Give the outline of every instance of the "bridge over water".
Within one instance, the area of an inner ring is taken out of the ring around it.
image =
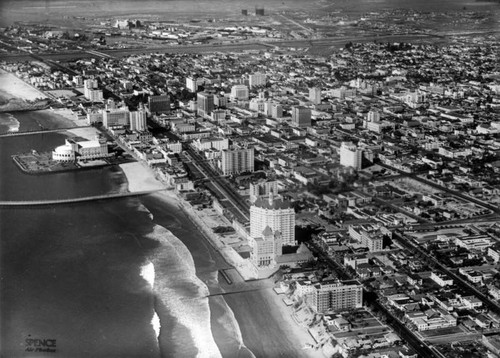
[[[113,199],[129,197],[146,195],[165,190],[167,189],[156,189],[158,190],[153,190],[133,192],[128,192],[108,194],[85,197],[63,199],[47,200],[19,201],[0,201],[0,207],[20,207],[41,206],[45,206],[67,204],[86,202],[96,201],[101,200],[109,200]]]
[[[38,134],[51,133],[60,132],[74,129],[85,128],[90,128],[90,126],[82,126],[80,127],[69,127],[53,129],[44,129],[32,131],[16,132],[12,132],[4,133],[0,134],[0,137],[10,137],[21,136]]]

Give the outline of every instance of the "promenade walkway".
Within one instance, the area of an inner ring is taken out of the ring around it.
[[[85,197],[63,199],[47,200],[19,201],[0,201],[0,207],[18,207],[41,206],[56,205],[77,203],[95,201],[102,200],[106,200],[129,197],[146,195],[161,191],[166,189],[157,189],[155,190],[142,191],[134,192],[128,192],[109,194],[100,195]]]

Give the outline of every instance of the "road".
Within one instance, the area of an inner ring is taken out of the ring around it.
[[[234,208],[240,213],[242,217],[249,221],[249,205],[239,194],[235,193],[230,184],[215,171],[210,165],[205,158],[204,158],[193,149],[187,146],[186,151],[193,163],[211,182],[217,190],[221,193],[223,197],[227,198]]]
[[[368,303],[372,305],[375,311],[381,312],[387,318],[387,324],[417,352],[420,357],[430,358],[433,357],[439,357],[439,355],[418,338],[409,328],[400,321],[385,307],[379,302],[379,298],[376,292],[364,290],[363,291],[363,297],[365,304]],[[343,266],[324,253],[324,251],[313,242],[309,242],[309,247],[313,252],[333,269],[341,280],[345,280],[354,279]]]
[[[18,54],[6,53],[0,53],[0,60],[13,62],[22,61],[29,61],[35,58],[39,60],[52,61],[68,61],[73,59],[92,58],[96,58],[105,56],[118,58],[136,54],[151,53],[190,53],[239,51],[250,50],[265,50],[271,47],[302,47],[300,48],[343,46],[348,42],[390,42],[399,41],[410,42],[414,40],[424,39],[430,41],[443,38],[435,35],[417,34],[387,35],[378,35],[335,37],[331,37],[319,39],[311,39],[289,40],[266,42],[257,42],[218,44],[182,45],[175,46],[167,45],[144,48],[112,49],[108,50],[101,50],[97,52],[93,50],[75,50],[61,51],[57,53],[48,53],[38,54],[22,53]],[[60,65],[55,62],[54,65]]]
[[[405,175],[415,180],[432,187],[462,199],[468,202],[471,202],[479,206],[492,211],[497,214],[500,214],[500,208],[496,206],[481,201],[463,194],[462,193],[442,186],[438,184],[428,180],[422,178],[414,174],[405,172],[386,164],[382,163],[377,163],[378,165]]]
[[[412,252],[417,252],[424,257],[438,269],[454,280],[455,284],[474,295],[480,300],[482,301],[485,306],[495,313],[500,314],[500,305],[492,300],[463,278],[455,273],[432,256],[427,252],[414,243],[412,239],[397,232],[393,232],[393,238]]]

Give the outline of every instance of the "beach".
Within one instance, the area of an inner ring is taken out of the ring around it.
[[[213,317],[219,324],[236,333],[236,337],[241,336],[242,343],[236,342],[242,349],[239,354],[246,357],[273,357],[277,356],[321,358],[326,357],[321,351],[305,347],[315,343],[305,327],[298,324],[292,317],[293,309],[282,302],[283,295],[277,295],[272,288],[274,279],[244,282],[241,278],[230,285],[224,282],[218,283],[213,281],[207,284],[212,291],[226,292],[248,290],[247,292],[240,292],[210,298],[210,308],[208,312],[213,315],[215,310],[225,312],[217,313],[217,317]],[[192,302],[192,306],[184,306],[181,300],[175,299],[178,312],[171,312],[191,333],[196,346],[211,354],[197,356],[220,356],[225,347],[219,347],[219,351],[215,350],[212,340],[203,332],[207,332],[207,307],[202,296],[207,287],[194,277],[193,271],[185,269],[183,275],[191,280],[200,296]],[[194,210],[190,209],[172,190],[165,190],[152,195],[167,205],[177,207],[184,206],[183,211],[179,210],[177,214],[187,214],[212,247],[218,251],[230,265],[236,265],[244,260],[227,255],[227,251],[236,251],[224,247]],[[120,165],[128,181],[128,190],[134,192],[159,189],[163,185],[155,178],[152,169],[141,163],[128,163]],[[162,247],[151,261],[156,269],[161,260],[165,260],[172,237],[170,232],[157,228],[152,236],[162,243]],[[161,300],[172,302],[173,291],[158,283],[155,290]],[[198,312],[199,327],[194,326],[192,312]],[[212,331],[213,336],[218,337],[220,331]],[[228,267],[223,262],[219,267]],[[216,341],[220,345],[222,337]],[[176,243],[176,251],[180,250]]]
[[[43,92],[28,84],[11,73],[4,70],[0,69],[0,96],[6,100],[13,99],[19,99],[31,101],[38,99],[43,99],[48,98]]]

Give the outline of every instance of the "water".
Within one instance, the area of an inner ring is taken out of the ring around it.
[[[166,204],[159,196],[131,198],[48,207],[41,207],[0,209],[0,300],[2,357],[32,357],[49,355],[27,352],[33,347],[33,339],[55,340],[57,351],[49,356],[70,357],[233,357],[243,352],[251,356],[244,347],[238,325],[224,299],[206,299],[209,289],[218,289],[217,269],[222,259],[207,243],[177,207]],[[32,150],[47,151],[62,143],[65,137],[60,132],[37,135],[0,138],[0,200],[25,200],[79,197],[126,190],[126,181],[119,168],[111,167],[103,169],[35,176],[23,174],[12,162],[10,154]],[[32,115],[15,115],[22,129],[34,126]]]

